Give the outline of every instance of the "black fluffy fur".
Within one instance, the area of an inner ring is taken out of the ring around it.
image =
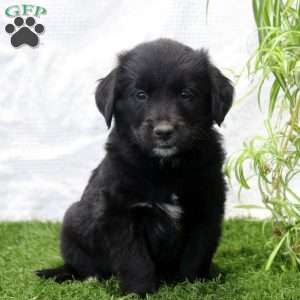
[[[222,172],[222,167],[224,156],[219,135],[213,128],[214,123],[221,124],[232,103],[233,89],[228,79],[211,63],[205,50],[197,51],[172,40],[161,39],[142,44],[127,52],[120,55],[118,65],[107,77],[100,81],[96,93],[96,103],[110,128],[113,116],[115,123],[107,143],[107,155],[98,167],[94,170],[80,201],[73,204],[66,212],[61,230],[61,251],[65,265],[59,268],[37,271],[38,276],[45,278],[53,277],[57,282],[73,279],[83,279],[94,275],[100,279],[115,275],[119,278],[122,292],[142,295],[156,291],[161,282],[175,282],[208,277],[212,259],[217,247],[221,233],[225,196],[225,184]],[[155,134],[157,128],[162,129],[163,135]],[[172,131],[164,135],[166,126]]]

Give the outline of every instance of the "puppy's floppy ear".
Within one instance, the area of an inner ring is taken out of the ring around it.
[[[232,104],[234,92],[234,89],[229,79],[222,74],[216,67],[212,66],[211,65],[210,74],[212,86],[211,92],[212,110],[212,116],[215,122],[220,126],[229,110]]]
[[[116,76],[117,70],[115,69],[108,74],[105,78],[101,79],[97,87],[95,95],[96,103],[97,107],[104,117],[108,128],[110,128],[113,115],[115,98],[115,92]]]

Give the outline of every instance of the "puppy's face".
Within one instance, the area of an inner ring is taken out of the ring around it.
[[[152,156],[165,157],[170,157],[191,149],[198,143],[207,138],[207,134],[214,121],[220,125],[232,103],[233,89],[228,80],[214,67],[210,63],[205,51],[197,51],[171,40],[158,40],[153,42],[143,44],[120,56],[118,66],[104,79],[100,83],[96,92],[96,99],[98,107],[103,114],[109,127],[114,114],[116,126],[126,133],[126,137],[136,144],[146,153]]]

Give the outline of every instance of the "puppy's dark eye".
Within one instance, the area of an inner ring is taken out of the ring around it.
[[[193,96],[193,94],[190,90],[186,89],[184,90],[182,90],[180,95],[182,99],[185,99],[190,100]]]
[[[146,101],[148,97],[148,96],[144,91],[140,90],[136,92],[135,96],[138,101]]]

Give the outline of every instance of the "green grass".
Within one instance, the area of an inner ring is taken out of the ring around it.
[[[262,269],[268,257],[271,246],[266,246],[266,241],[271,237],[270,226],[267,225],[264,234],[260,222],[248,220],[230,220],[225,222],[223,238],[215,259],[214,272],[217,278],[208,282],[199,282],[192,284],[187,282],[173,286],[163,286],[156,295],[148,296],[148,299],[188,299],[216,299],[241,300],[245,299],[300,300],[300,274],[294,271],[282,271],[280,267],[283,262],[284,257],[278,257],[271,271],[266,272]],[[57,266],[62,262],[58,249],[58,240],[59,224],[34,222],[11,223],[0,223],[0,300],[13,299],[35,300],[48,299],[58,300],[63,299],[81,300],[90,299],[108,300],[119,299],[137,299],[137,296],[131,295],[124,297],[120,297],[117,280],[113,279],[101,283],[93,279],[82,282],[75,282],[59,285],[50,280],[40,280],[33,274],[33,270],[51,266]]]

